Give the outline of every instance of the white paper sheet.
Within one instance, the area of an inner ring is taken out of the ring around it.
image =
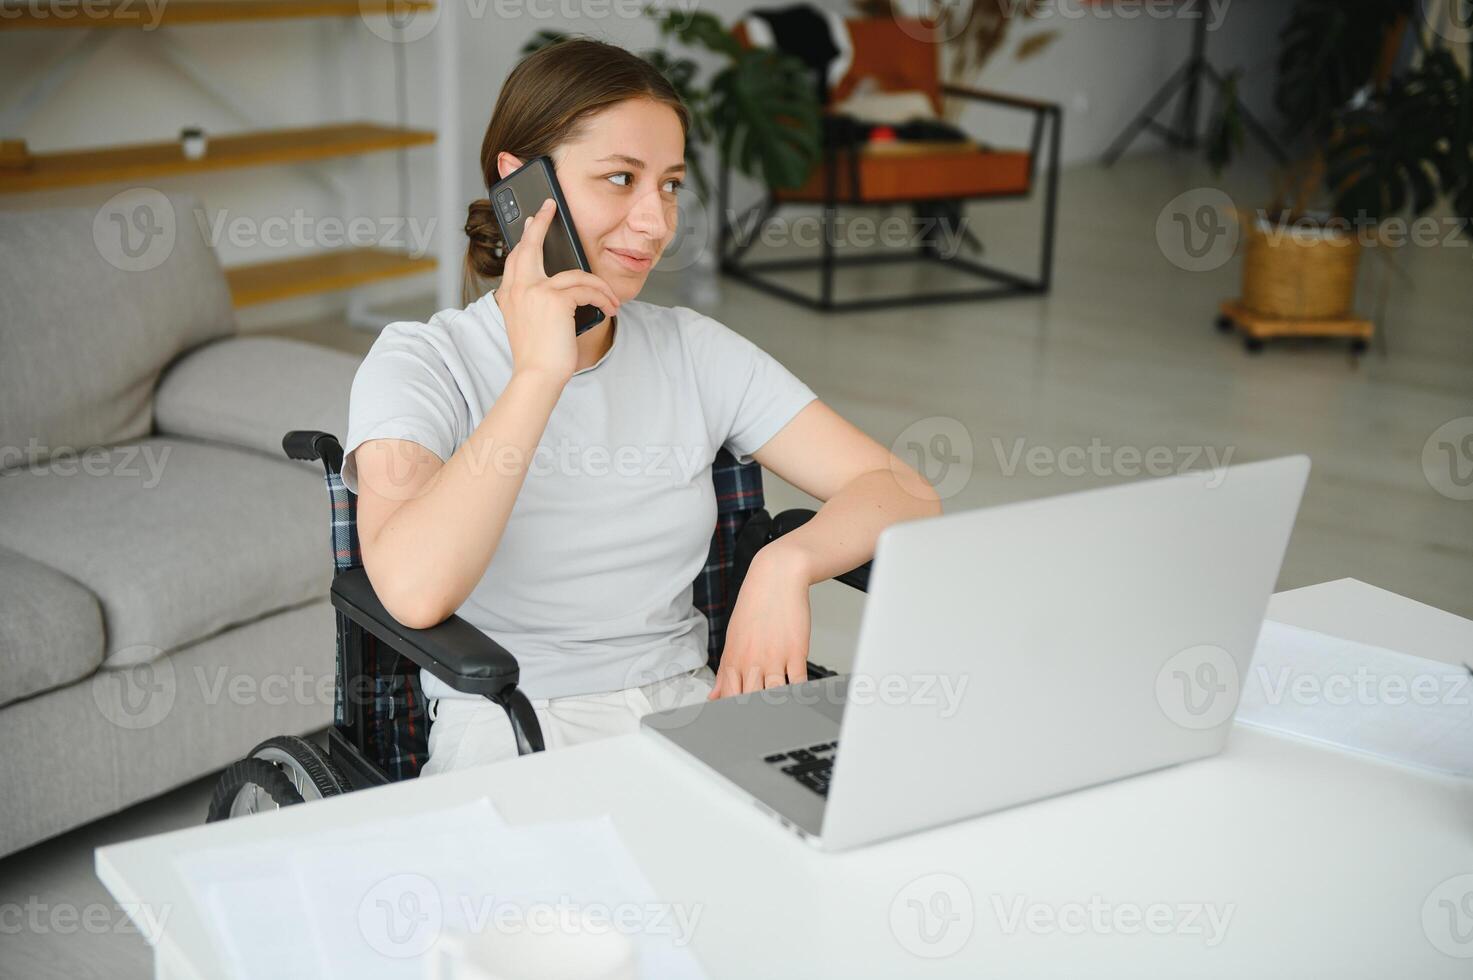
[[[554,931],[569,928],[604,928],[624,933],[633,942],[641,978],[698,978],[703,975],[688,945],[702,912],[699,901],[659,901],[608,817],[509,827],[485,798],[464,806],[372,822],[339,831],[192,853],[175,859],[184,878],[206,908],[209,927],[236,977],[242,980],[299,978],[422,978],[441,934],[492,929]]]
[[[1267,729],[1284,731],[1373,755],[1399,764],[1464,776],[1473,776],[1473,679],[1467,668],[1360,643],[1282,623],[1265,620],[1236,716],[1238,721]]]

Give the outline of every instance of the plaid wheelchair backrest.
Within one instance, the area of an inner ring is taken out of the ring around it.
[[[416,777],[427,758],[428,721],[416,665],[384,647],[367,631],[357,631],[362,638],[363,673],[372,678],[373,701],[368,739],[378,762],[392,781]],[[706,563],[693,582],[693,605],[705,615],[709,624],[708,661],[714,664],[723,649],[727,622],[736,597],[731,592],[737,532],[752,513],[764,507],[760,463],[741,464],[724,446],[713,460],[712,472],[718,515]],[[344,485],[338,467],[329,464],[325,468],[332,515],[331,535],[336,573],[362,565],[356,525],[356,496]],[[342,659],[347,631],[343,613],[339,613],[337,678],[333,723],[344,724]]]

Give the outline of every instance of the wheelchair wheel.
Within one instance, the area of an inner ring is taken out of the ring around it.
[[[217,785],[210,804],[207,823],[338,795],[347,791],[352,787],[323,751],[307,740],[294,736],[277,736],[261,743],[246,757],[226,769]]]

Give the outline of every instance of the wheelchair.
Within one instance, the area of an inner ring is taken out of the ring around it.
[[[518,687],[519,667],[514,654],[456,615],[429,629],[412,629],[399,624],[380,603],[363,568],[356,530],[356,496],[341,482],[342,447],[333,435],[318,431],[295,430],[285,435],[282,446],[288,458],[322,462],[331,506],[331,539],[335,569],[329,597],[337,613],[333,725],[327,730],[326,751],[308,739],[289,735],[270,737],[223,771],[212,796],[206,822],[237,817],[417,777],[428,757],[429,718],[419,679],[421,667],[458,691],[483,696],[506,711],[520,756],[545,749],[542,734],[530,701]],[[760,463],[740,464],[724,446],[711,465],[719,513],[706,564],[693,583],[693,602],[709,623],[708,664],[718,670],[728,618],[755,554],[762,547],[814,517],[812,509],[790,509],[772,518],[764,508]],[[871,568],[868,562],[835,579],[866,593]],[[836,672],[809,662],[809,678],[829,677]]]

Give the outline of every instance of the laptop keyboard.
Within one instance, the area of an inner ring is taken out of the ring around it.
[[[809,789],[824,797],[828,795],[833,763],[837,750],[837,741],[826,741],[789,751],[770,754],[764,757],[763,762],[775,767]]]

